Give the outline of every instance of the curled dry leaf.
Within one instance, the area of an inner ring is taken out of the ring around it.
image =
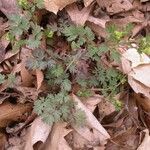
[[[150,146],[150,138],[149,131],[150,130],[146,129],[143,131],[145,134],[145,136],[141,144],[137,149],[138,150],[149,150]]]
[[[150,75],[149,77],[150,73],[150,63],[146,65],[141,65],[132,69],[134,70],[128,75],[130,76],[141,83],[146,86],[150,88]]]
[[[86,125],[88,126],[86,126],[82,128],[83,127],[78,127],[74,126],[74,129],[81,135],[86,139],[92,143],[95,142],[95,138],[91,138],[91,137],[95,137],[98,138],[97,142],[101,143],[103,145],[107,143],[107,139],[111,138],[110,137],[106,130],[105,130],[95,117],[85,105],[83,105],[83,104],[80,100],[76,95],[72,95],[73,99],[77,104],[76,106],[78,110],[79,109],[80,109],[85,112],[86,118],[86,123],[87,121]],[[91,133],[91,128],[94,131],[92,132]]]
[[[43,122],[39,116],[38,118],[36,118],[33,122],[31,126],[28,130],[27,132],[28,132],[26,136],[26,142],[24,150],[33,150],[33,148],[34,144],[35,144],[40,141],[44,143],[46,140],[48,136],[50,131],[51,131],[51,126],[48,125]]]
[[[136,93],[141,93],[145,95],[146,97],[150,97],[150,75],[149,77],[150,72],[149,67],[150,69],[150,59],[145,53],[139,54],[135,48],[129,48],[122,56],[126,59],[122,59],[122,67],[124,71],[122,72],[126,72],[128,75],[128,81],[130,85]],[[130,67],[128,63],[126,65],[124,62],[126,61],[124,60],[131,62],[131,63]],[[128,67],[127,65],[128,64]]]
[[[14,105],[10,103],[6,102],[8,103],[4,103],[0,105],[0,127],[6,127],[9,123],[13,121],[18,121],[16,120],[21,119],[21,117],[23,114],[31,112],[32,106],[33,105],[29,103],[25,104],[20,104]]]
[[[122,56],[132,63],[131,66],[131,68],[137,67],[138,65],[145,64],[149,64],[150,62],[150,58],[145,54],[144,53],[140,54],[138,53],[137,49],[133,48],[129,48],[126,52],[122,54]]]
[[[46,150],[71,150],[71,149],[66,141],[64,137],[72,131],[73,130],[69,129],[66,128],[67,124],[68,123],[59,122],[57,123],[55,123],[52,129],[51,133],[48,138],[46,142],[41,150],[43,149]]]
[[[142,93],[144,96],[149,97],[150,97],[150,87],[148,87],[141,83],[137,80],[136,80],[131,76],[129,74],[128,78],[128,81],[133,90],[137,93]]]

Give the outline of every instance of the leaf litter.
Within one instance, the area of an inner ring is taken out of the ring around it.
[[[81,149],[86,150],[90,149],[97,150],[124,150],[129,149],[148,150],[150,145],[149,131],[150,115],[149,117],[150,107],[150,58],[149,31],[150,21],[150,2],[147,0],[136,1],[126,0],[111,0],[107,1],[101,0],[36,0],[32,1],[24,0],[0,0],[0,35],[1,39],[0,44],[0,115],[0,149],[29,150],[64,150]],[[77,125],[76,122],[82,123],[84,119],[84,124]]]

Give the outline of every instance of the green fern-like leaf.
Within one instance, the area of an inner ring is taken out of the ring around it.
[[[150,55],[150,35],[147,36],[142,38],[141,38],[139,43],[139,47],[138,51],[141,53],[142,52],[148,55]]]
[[[5,75],[0,74],[0,84],[3,84],[5,81]]]
[[[44,0],[35,0],[33,1],[37,8],[38,7],[40,9],[44,8]]]
[[[10,33],[16,36],[18,36],[22,35],[24,31],[28,31],[29,27],[30,27],[29,20],[27,18],[20,15],[11,15],[10,17],[9,15],[10,25]]]
[[[27,41],[27,45],[31,48],[36,49],[34,48],[38,48],[41,42],[42,37],[43,33],[41,27],[36,24],[31,23],[32,29],[33,27],[32,34]]]
[[[71,89],[71,84],[70,80],[66,79],[62,81],[61,84],[61,90],[64,91],[70,91]]]
[[[54,95],[50,94],[45,98],[41,98],[35,102],[34,106],[34,110],[37,114],[41,116],[46,123],[51,124],[55,122],[57,122],[61,120],[65,120],[64,121],[69,117],[70,113],[73,108],[74,105],[71,100],[69,96],[64,93],[60,92],[62,93],[59,93]]]
[[[76,110],[76,112],[74,113],[74,117],[73,120],[74,118],[73,123],[74,124],[80,127],[84,126],[86,122],[86,119],[85,112],[80,109]]]
[[[65,28],[63,32],[63,34],[67,37],[67,41],[69,42],[73,42],[71,44],[72,49],[77,49],[84,45],[86,42],[90,42],[94,40],[95,38],[95,36],[89,27],[78,26],[74,26],[72,25],[70,26]]]

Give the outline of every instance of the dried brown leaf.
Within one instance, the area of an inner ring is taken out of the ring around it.
[[[88,21],[93,23],[105,29],[106,25],[105,27],[107,21],[109,21],[109,19],[105,19],[101,18],[103,19],[96,18],[92,16],[89,16],[88,19]]]
[[[67,123],[59,122],[57,123],[55,123],[52,129],[52,131],[43,148],[41,149],[48,150],[71,150],[71,149],[66,141],[64,137],[72,131],[71,129],[67,129],[66,127]]]
[[[88,98],[88,99],[85,100],[85,103],[84,103],[87,108],[92,112],[93,112],[98,104],[103,100],[103,96],[96,94],[94,95],[93,96]]]
[[[27,69],[26,69],[24,64],[22,62],[20,73],[22,82],[22,86],[29,87],[32,85],[33,77]]]
[[[107,33],[105,29],[102,27],[93,23],[94,22],[89,22],[89,21],[86,23],[88,27],[89,27],[94,31],[96,35],[101,37],[106,38],[107,37]]]
[[[110,1],[102,0],[96,0],[100,7],[105,7],[108,13],[109,11],[110,14],[114,14],[126,11],[131,10],[133,7],[130,1],[128,0],[108,0]]]
[[[72,95],[73,99],[77,104],[76,106],[79,110],[80,109],[85,112],[86,118],[86,125],[88,126],[82,127],[84,128],[74,126],[74,129],[86,139],[91,142],[93,143],[93,139],[91,135],[93,134],[93,138],[95,136],[97,140],[98,137],[99,143],[103,144],[102,145],[107,143],[107,139],[111,138],[110,137],[106,130],[105,130],[95,117],[90,111],[87,107],[85,107],[78,97],[74,95],[73,96]],[[90,129],[93,129],[93,131],[92,133]],[[94,132],[95,130],[95,134]]]
[[[0,0],[0,10],[7,16],[11,15],[12,14],[19,14],[20,12],[18,7],[17,2],[16,0]]]
[[[141,83],[146,86],[150,88],[150,75],[149,77],[150,73],[150,63],[146,65],[141,65],[132,69],[134,70],[128,75],[130,76],[134,77],[133,78]]]
[[[86,8],[87,7],[95,0],[84,0],[84,4]]]
[[[150,98],[145,97],[141,94],[138,94],[134,93],[134,97],[138,103],[139,104],[140,104],[145,111],[150,112]]]
[[[131,68],[137,67],[139,65],[145,64],[149,64],[150,62],[150,58],[145,54],[144,53],[140,54],[138,53],[137,49],[133,48],[129,48],[126,52],[121,55],[126,59],[131,62]]]
[[[21,93],[20,96],[21,97],[22,97],[26,100],[24,101],[31,100],[29,101],[33,100],[32,101],[36,100],[40,91],[35,88],[32,88],[20,86],[16,86],[15,89],[19,91]]]
[[[19,121],[17,120],[22,118],[21,117],[23,114],[29,112],[27,113],[31,112],[32,106],[30,103],[24,104],[19,104],[15,105],[7,102],[8,103],[4,103],[0,105],[0,127],[4,127],[8,125],[10,122],[15,121]]]
[[[137,93],[142,93],[144,96],[149,97],[150,97],[150,88],[146,86],[137,80],[135,80],[132,76],[128,76],[128,81],[133,90]]]
[[[66,6],[70,4],[71,4],[77,0],[60,0],[62,1],[58,0],[44,0],[45,8],[49,11],[53,12],[53,13],[57,14],[58,11],[61,10]]]
[[[102,119],[106,116],[111,114],[112,113],[116,111],[114,110],[116,110],[114,105],[112,103],[105,99],[104,99],[98,104],[98,108],[101,119]]]
[[[122,65],[125,65],[124,60],[132,62],[130,66],[122,66],[122,67],[124,70],[124,72],[127,72],[128,76],[128,81],[130,85],[136,93],[141,93],[148,97],[150,96],[150,75],[149,77],[150,72],[149,67],[150,69],[150,59],[145,53],[139,54],[135,48],[129,48],[122,56],[126,59],[122,59]]]
[[[6,140],[7,142],[6,135],[4,133],[0,133],[0,150],[4,150],[5,148]]]
[[[46,140],[48,136],[50,131],[51,131],[51,126],[48,125],[43,122],[39,116],[38,118],[36,118],[33,122],[31,126],[28,130],[27,132],[28,132],[26,136],[26,142],[24,150],[33,150],[33,148],[34,144],[35,144],[40,141],[44,143]]]
[[[141,144],[137,149],[138,150],[149,150],[150,146],[150,138],[149,131],[150,130],[146,129],[143,131],[145,134],[145,136]]]
[[[81,10],[79,10],[76,4],[71,4],[73,5],[70,5],[66,8],[67,12],[69,15],[71,19],[75,24],[80,25],[84,25],[88,18],[92,7],[91,6],[87,7],[85,7]]]
[[[148,26],[148,21],[146,20],[141,23],[136,25],[135,25],[133,29],[132,30],[132,37],[134,37],[144,28]]]

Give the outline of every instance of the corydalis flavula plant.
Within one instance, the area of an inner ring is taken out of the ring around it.
[[[32,56],[27,60],[26,64],[26,68],[33,71],[37,69],[43,71],[44,75],[44,82],[46,82],[49,87],[50,91],[47,96],[40,98],[35,102],[34,107],[34,111],[43,118],[44,121],[50,124],[61,120],[69,122],[74,122],[78,123],[82,122],[84,117],[84,113],[75,109],[75,105],[70,98],[69,94],[73,91],[74,85],[80,86],[79,87],[78,95],[87,97],[91,96],[92,92],[90,92],[93,87],[101,89],[99,93],[105,95],[103,96],[111,98],[119,91],[119,87],[123,82],[124,77],[117,71],[113,68],[105,68],[100,66],[101,62],[101,57],[106,56],[109,60],[113,61],[118,59],[117,50],[118,45],[127,33],[124,30],[120,31],[113,27],[109,31],[109,37],[102,43],[97,43],[97,38],[90,28],[85,26],[79,26],[69,25],[65,22],[59,22],[55,28],[50,25],[44,25],[41,27],[37,17],[35,11],[40,8],[40,1],[34,0],[32,2],[25,0],[19,0],[19,4],[23,9],[23,15],[15,16],[10,19],[11,25],[10,30],[8,36],[11,41],[12,45],[16,49],[26,46],[30,49],[32,49]],[[65,43],[69,45],[67,50],[57,52],[56,46],[52,44],[55,43],[56,38],[62,39]],[[53,43],[45,46],[50,48],[52,50],[44,49],[45,50],[38,48],[40,47],[42,38],[46,38],[46,43],[50,37]]]
[[[85,117],[84,112],[80,110],[76,110],[75,108],[75,104],[71,99],[69,95],[63,92],[61,92],[57,94],[48,94],[45,98],[43,97],[36,101],[34,105],[34,111],[39,115],[40,115],[45,122],[51,125],[56,122],[60,121],[64,121],[77,124],[78,125],[83,125],[85,122]]]
[[[35,49],[33,48],[38,48],[41,42],[43,31],[42,27],[37,24],[34,18],[34,13],[38,7],[38,9],[44,8],[41,0],[33,0],[33,2],[30,2],[26,0],[18,0],[18,4],[24,9],[24,13],[22,14],[13,14],[8,17],[10,24],[10,29],[7,35],[7,39],[11,42],[12,46],[12,48],[14,51],[18,51],[21,47],[26,45],[27,46],[30,48]],[[29,33],[29,29],[31,33],[30,35]]]

